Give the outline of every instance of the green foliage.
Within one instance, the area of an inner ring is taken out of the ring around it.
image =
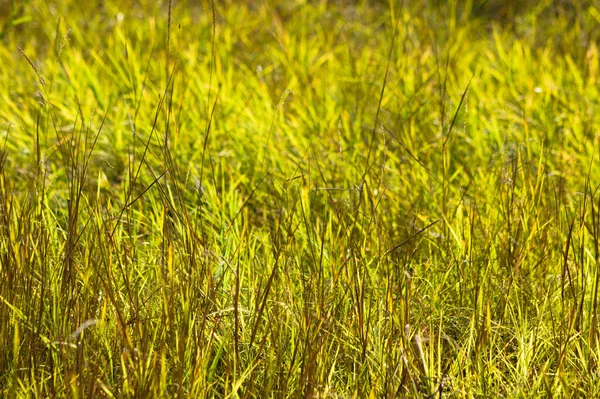
[[[0,260],[0,396],[7,397],[553,397],[594,397],[600,395],[598,309],[600,245],[600,121],[599,8],[591,2],[409,1],[175,1],[0,1]]]

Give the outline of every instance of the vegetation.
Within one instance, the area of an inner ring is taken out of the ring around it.
[[[277,0],[265,1],[58,1],[0,1],[0,370],[0,397],[429,397],[598,397],[600,393],[599,287],[600,283],[600,122],[599,8],[592,2],[542,1],[538,2]]]

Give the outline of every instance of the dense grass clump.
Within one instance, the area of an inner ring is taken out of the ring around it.
[[[0,1],[0,260],[0,397],[37,397],[597,397],[600,393],[600,337],[598,313],[600,274],[600,122],[599,7],[592,2],[542,1],[227,1],[26,1]]]

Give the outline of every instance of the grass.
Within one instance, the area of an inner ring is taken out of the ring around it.
[[[600,121],[599,8],[592,2],[544,1],[540,2],[372,1],[72,1],[25,0],[0,6],[0,243],[0,397],[440,397],[594,397],[600,394],[598,295],[600,280]]]

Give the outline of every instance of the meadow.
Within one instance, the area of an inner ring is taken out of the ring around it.
[[[600,6],[593,1],[356,0],[220,0],[64,0],[0,1],[0,397],[273,398],[487,398],[600,397],[600,327],[598,318],[600,274]]]

